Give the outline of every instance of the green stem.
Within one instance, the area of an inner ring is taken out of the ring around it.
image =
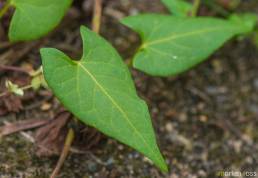
[[[33,88],[33,86],[31,85],[27,85],[25,86],[20,88],[20,89],[25,90],[27,90]]]
[[[192,16],[195,17],[196,17],[196,16],[198,12],[199,6],[200,8],[201,1],[199,0],[194,0],[194,2],[192,12]]]
[[[11,5],[10,0],[8,0],[1,10],[0,11],[0,19],[3,17],[10,7]]]

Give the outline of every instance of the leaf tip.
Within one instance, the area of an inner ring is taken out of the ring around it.
[[[168,166],[165,160],[159,151],[159,156],[158,157],[159,159],[154,162],[155,164],[162,172],[167,173],[169,171]]]
[[[169,170],[167,164],[164,162],[160,167],[161,171],[167,173],[169,172]]]

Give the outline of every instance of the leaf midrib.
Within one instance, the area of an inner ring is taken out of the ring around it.
[[[151,148],[151,147],[146,141],[144,138],[137,129],[131,122],[126,113],[117,103],[112,97],[105,89],[97,80],[91,72],[82,64],[80,63],[82,62],[77,62],[78,66],[82,68],[82,69],[86,74],[90,76],[90,77],[93,81],[100,89],[108,98],[114,105],[122,114],[124,117],[126,121],[127,122],[128,122],[131,127],[135,132],[143,141],[145,145],[153,154],[157,159],[158,157],[158,159],[161,163],[162,161],[155,153]]]
[[[203,33],[216,31],[224,29],[222,30],[230,30],[233,28],[228,27],[226,28],[208,28],[204,30],[200,30],[192,32],[185,33],[173,34],[172,34],[167,37],[166,37],[156,40],[144,43],[143,46],[143,48],[151,45],[162,43],[176,39],[190,36]]]

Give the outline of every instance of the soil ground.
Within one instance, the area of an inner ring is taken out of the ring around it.
[[[258,173],[258,49],[252,42],[251,37],[235,39],[229,42],[206,61],[197,67],[177,77],[161,78],[150,77],[138,71],[132,70],[133,76],[140,96],[146,100],[149,106],[157,136],[157,140],[169,166],[169,174],[162,173],[144,157],[132,149],[104,136],[102,140],[84,154],[70,154],[63,167],[59,177],[64,178],[173,178],[216,178],[219,171],[250,171]],[[59,48],[73,57],[80,57],[81,43],[78,27],[82,24],[89,25],[90,13],[86,2],[83,8],[79,6],[82,1],[77,1],[56,31],[44,38],[35,42],[23,43],[12,45],[5,43],[0,44],[1,64],[31,66],[36,69],[40,64],[40,59],[38,51],[39,47],[47,46]],[[30,142],[18,133],[0,139],[0,178],[47,178],[51,172],[59,156],[41,157],[36,156],[36,145]],[[166,10],[158,0],[110,0],[105,2],[102,30],[102,35],[114,45],[125,59],[131,58],[139,43],[139,39],[136,34],[119,24],[118,19],[124,16],[145,12],[166,13]],[[27,119],[47,119],[53,117],[57,110],[59,103],[53,98],[45,102],[52,107],[48,109],[35,106],[35,102],[44,100],[49,93],[42,89],[37,92],[30,91],[26,92],[25,98],[21,99],[22,110],[18,108],[19,112],[8,112],[0,117],[0,123],[6,121],[10,122]],[[0,73],[2,87],[6,77],[25,84],[29,79],[25,76],[11,72]],[[239,7],[239,11],[258,12],[258,2],[254,1],[243,1]],[[0,39],[7,41],[5,36],[7,23],[0,28]],[[34,131],[32,130],[26,133],[33,135]]]

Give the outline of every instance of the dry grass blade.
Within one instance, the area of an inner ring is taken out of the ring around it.
[[[20,121],[19,121],[15,123],[8,124],[4,126],[0,127],[0,137],[3,136],[9,135],[17,132],[22,131],[39,127],[48,123],[51,120],[39,119],[28,119],[30,120]]]
[[[75,136],[75,134],[73,130],[73,129],[70,128],[66,137],[65,143],[60,157],[56,166],[50,178],[56,178],[65,160],[68,155],[70,149]]]

